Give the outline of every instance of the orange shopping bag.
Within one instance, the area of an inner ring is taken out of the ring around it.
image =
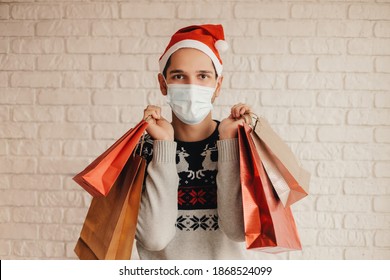
[[[72,179],[76,182],[93,196],[107,196],[111,188],[118,177],[124,166],[137,145],[146,128],[148,123],[143,120],[127,132],[119,139],[107,150],[97,158],[82,171]]]
[[[277,196],[269,179],[264,169],[261,158],[257,152],[254,142],[251,135],[251,129],[246,123],[242,126],[239,126],[238,132],[239,140],[240,162],[240,174],[242,189],[245,235],[247,249],[257,249],[265,252],[274,253],[295,250],[301,250],[301,245],[295,222],[290,207],[285,207]]]

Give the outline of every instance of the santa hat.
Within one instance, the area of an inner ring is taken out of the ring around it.
[[[224,33],[222,25],[215,25],[207,24],[205,25],[195,25],[183,28],[177,31],[172,37],[162,56],[160,57],[159,62],[160,73],[162,73],[170,56],[179,49],[184,48],[192,48],[200,50],[210,57],[219,76],[222,72],[222,61],[219,53],[228,50],[228,45],[224,38]]]

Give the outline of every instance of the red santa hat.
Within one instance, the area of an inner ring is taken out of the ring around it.
[[[162,73],[170,56],[179,49],[184,48],[192,48],[200,50],[210,57],[215,67],[217,73],[219,76],[222,72],[223,67],[221,58],[219,53],[228,50],[228,45],[224,37],[224,33],[222,25],[204,24],[206,25],[195,25],[183,28],[177,31],[172,37],[162,56],[160,57],[159,62],[160,73]]]

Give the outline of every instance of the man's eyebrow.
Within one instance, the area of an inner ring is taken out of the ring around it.
[[[208,70],[200,70],[198,71],[197,72],[197,73],[208,74],[212,74],[215,72]]]
[[[170,71],[169,70],[169,74],[184,73],[184,71],[180,69],[174,69]]]

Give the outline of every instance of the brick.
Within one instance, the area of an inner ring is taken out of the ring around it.
[[[357,179],[352,178],[344,181],[344,190],[345,194],[358,195],[390,195],[390,191],[388,187],[390,183],[390,179],[386,178],[370,178],[368,181],[366,178],[362,179],[357,178]]]
[[[253,56],[233,55],[228,55],[227,57],[223,59],[224,63],[224,71],[229,72],[257,72],[259,68],[260,62],[260,57]]]
[[[30,174],[31,173],[35,173],[35,172],[37,168],[37,164],[36,159],[32,158],[9,157],[5,158],[0,158],[0,174],[3,173],[21,173],[21,172]]]
[[[346,40],[341,38],[295,38],[290,41],[290,50],[292,54],[331,54],[336,55],[345,54],[347,49],[346,44]]]
[[[369,57],[353,56],[329,56],[323,57],[318,58],[318,67],[319,71],[324,72],[372,72],[374,63],[373,62],[373,58]]]
[[[346,75],[345,82],[345,88],[349,90],[386,90],[390,88],[390,74],[361,74],[349,73]]]
[[[3,22],[0,26],[0,36],[15,36],[19,37],[30,36],[34,36],[34,23],[32,22],[19,22],[17,21],[13,22],[7,21],[9,22]]]
[[[12,188],[20,190],[58,190],[62,189],[62,182],[60,176],[56,175],[51,175],[29,174],[25,174],[15,174],[11,176]]]
[[[92,23],[92,36],[107,36],[112,37],[110,36],[121,37],[126,37],[130,36],[131,37],[144,36],[145,32],[145,23],[140,21],[124,20],[118,20],[112,21],[104,20],[100,20]]]
[[[374,99],[374,95],[367,92],[349,92],[345,91],[337,92],[330,91],[328,92],[320,92],[317,96],[317,105],[321,107],[340,108],[362,108],[366,107],[371,108]]]
[[[345,228],[350,229],[364,229],[369,230],[388,229],[390,226],[390,215],[386,214],[375,214],[371,213],[369,214],[349,214],[349,213],[345,215],[344,224]]]
[[[30,89],[16,88],[11,88],[1,89],[0,87],[0,104],[5,105],[12,104],[10,105],[17,104],[33,104],[35,99],[35,97],[34,90]],[[0,75],[1,77],[1,72]]]
[[[4,122],[0,124],[0,138],[17,139],[26,138],[28,139],[35,138],[37,134],[37,127],[36,125],[21,123],[11,123],[7,122],[7,123]]]
[[[376,72],[383,73],[390,73],[390,57],[377,57],[375,60],[375,64]]]
[[[64,107],[55,106],[57,107],[49,106],[51,107],[45,106],[36,106],[30,107],[32,106],[19,106],[13,110],[13,121],[20,122],[18,121],[25,122],[56,122],[64,120]]]
[[[35,59],[33,56],[27,55],[16,55],[10,54],[8,55],[0,55],[0,69],[5,70],[33,70],[34,68],[34,63]]]
[[[60,123],[54,124],[44,124],[40,125],[39,130],[39,136],[44,139],[90,139],[91,127],[87,124],[80,124]]]
[[[91,62],[91,70],[105,70],[124,71],[133,70],[142,71],[144,68],[144,60],[142,56],[136,55],[93,55]]]
[[[38,104],[45,105],[83,105],[90,104],[90,95],[91,95],[89,90],[81,89],[71,89],[73,88],[65,89],[62,88],[58,89],[51,89],[39,90],[37,96],[37,100]]]
[[[298,21],[290,20],[288,21],[265,21],[261,22],[260,27],[260,31],[261,35],[265,36],[280,37],[278,36],[295,37],[304,37],[315,36],[317,23],[313,21]]]
[[[89,70],[89,59],[87,55],[46,55],[42,56],[42,55],[37,58],[37,69],[40,70]]]
[[[390,160],[390,147],[387,145],[380,144],[374,145],[376,144],[366,145],[367,144],[362,145],[350,144],[352,145],[348,145],[343,148],[343,159],[350,160],[370,160],[374,161],[383,160]]]
[[[259,73],[233,73],[231,80],[231,85],[230,85],[232,89],[282,89],[285,84],[285,77],[283,74],[263,73],[257,74]]]
[[[190,20],[198,19],[221,19],[230,17],[232,6],[232,4],[226,1],[224,5],[208,3],[206,9],[205,4],[193,4],[189,3],[183,4],[178,5],[177,15],[179,19],[192,19]]]
[[[330,160],[341,159],[342,153],[342,147],[338,144],[316,143],[294,143],[289,146],[298,159],[313,160]]]
[[[291,56],[287,55],[283,56],[279,55],[277,56],[263,56],[261,60],[261,69],[268,72],[271,71],[285,72],[314,71],[316,63],[315,61],[315,57],[309,56]]]
[[[67,49],[69,53],[82,53],[86,54],[103,53],[117,53],[119,48],[118,41],[114,38],[99,38],[101,37],[91,38],[86,37],[84,38],[67,38],[66,43]]]
[[[374,29],[374,33],[375,37],[386,37],[386,38],[390,37],[390,23],[387,21],[376,21]]]
[[[366,4],[368,5],[362,4],[354,4],[349,7],[349,17],[352,19],[358,19],[379,20],[389,20],[390,8],[388,5],[380,4]]]
[[[350,260],[348,259],[357,260],[357,259],[364,260],[388,260],[390,257],[390,251],[386,248],[387,249],[369,248],[363,248],[360,247],[356,248],[346,248],[345,253],[345,259]]]
[[[89,22],[85,20],[68,20],[62,19],[64,20],[49,20],[41,21],[36,23],[36,34],[39,36],[87,36],[89,31]]]
[[[320,4],[296,4],[292,6],[291,14],[293,18],[316,19],[345,19],[347,15],[347,6],[338,4],[328,4],[322,3]]]
[[[307,125],[303,126],[293,125],[295,126],[277,125],[272,125],[272,127],[275,131],[284,141],[289,142],[314,142],[316,138],[316,128]]]
[[[363,233],[359,231],[347,230],[342,230],[338,229],[336,230],[326,230],[319,232],[318,241],[318,245],[323,246],[346,246],[348,247],[363,246],[366,244],[365,239]]]
[[[147,69],[148,71],[152,71],[156,73],[156,74],[159,73],[159,67],[158,63],[160,55],[156,55],[150,54],[146,56],[146,62],[147,60],[146,66],[147,64]]]
[[[348,21],[342,20],[321,20],[317,23],[318,36],[323,37],[343,37],[347,38],[366,37],[371,37],[373,32],[372,33],[374,22],[369,21],[349,20]]]
[[[16,39],[12,40],[11,44],[11,48],[14,53],[40,54],[60,53],[64,52],[65,47],[64,46],[64,42],[62,38],[41,38],[28,38]]]
[[[360,143],[368,143],[372,141],[373,135],[373,129],[369,127],[349,126],[344,127],[340,126],[341,127],[327,126],[323,126],[318,129],[318,139],[322,142],[332,142],[349,143],[353,142]]]
[[[10,15],[10,9],[9,5],[2,4],[0,7],[0,19],[3,20],[9,19]]]
[[[133,106],[140,105],[144,106],[146,103],[146,92],[143,90],[108,90],[110,91],[104,90],[95,91],[92,97],[93,104],[98,105],[131,105]]]
[[[60,191],[56,191],[40,192],[39,195],[38,200],[39,204],[38,205],[42,207],[70,207],[72,208],[83,207],[84,205],[82,192],[70,191],[66,191],[62,190]]]
[[[117,108],[109,106],[96,106],[91,108],[91,120],[95,122],[103,123],[105,122],[110,123],[119,121],[118,120],[118,112]]]
[[[85,208],[69,208],[64,210],[64,223],[69,224],[78,224],[82,225],[84,222],[85,218],[87,214],[87,209]]]
[[[66,156],[76,156],[95,157],[99,156],[101,154],[111,146],[114,142],[112,141],[87,141],[73,140],[69,140],[64,142],[63,148],[65,157]]]
[[[62,78],[61,73],[51,72],[14,72],[11,76],[11,87],[31,87],[35,88],[50,87],[60,87]]]
[[[10,241],[1,240],[0,243],[0,256],[7,256],[11,255],[12,248],[11,243]],[[7,257],[2,257],[3,260],[7,259],[5,258]]]
[[[304,212],[295,212],[294,215],[295,220],[299,229],[305,228],[306,229],[314,228],[319,229],[330,229],[335,228],[337,224],[337,220],[342,220],[343,215],[341,214],[336,214],[332,213],[330,214],[326,213]]]
[[[315,174],[313,174],[310,179],[310,195],[317,195],[315,194],[324,195],[336,195],[342,194],[343,186],[343,179],[341,178],[321,178],[313,176]]]
[[[390,95],[387,93],[377,93],[375,96],[375,107],[380,108],[390,108]]]
[[[140,19],[154,19],[152,20],[161,19],[171,19],[175,17],[175,13],[176,9],[174,4],[166,3],[140,4],[142,3],[123,3],[121,6],[121,18]]]
[[[27,240],[34,240],[38,239],[39,228],[38,225],[31,224],[15,223],[11,223],[7,224],[0,224],[0,239],[18,240],[22,239]]]
[[[347,117],[347,123],[349,124],[364,125],[387,125],[389,124],[390,116],[390,111],[385,109],[370,109],[372,110],[364,109],[353,109],[348,112]]]
[[[266,37],[262,38],[248,38],[232,39],[232,51],[236,54],[253,54],[257,55],[262,54],[286,54],[288,51],[288,42],[286,38],[269,38]]]
[[[314,103],[314,98],[312,92],[290,91],[284,90],[282,91],[262,91],[260,98],[261,104],[266,106],[289,107],[311,107]]]
[[[14,207],[23,206],[33,206],[37,205],[37,194],[35,191],[19,190],[2,190],[0,191],[1,195],[0,205],[3,206],[10,206]],[[1,170],[4,171],[3,167]],[[23,171],[18,171],[21,172]]]
[[[74,175],[84,169],[89,163],[86,159],[70,158],[72,159],[66,158],[40,158],[39,161],[38,172],[41,174],[67,174]]]
[[[157,37],[158,38],[134,38],[122,39],[121,42],[120,47],[121,53],[141,54],[162,54],[165,48],[167,43],[165,39],[161,37],[161,39]]]
[[[239,36],[244,36],[248,37],[253,36],[258,36],[259,32],[259,23],[257,19],[253,19],[253,20],[248,19],[244,21],[237,21],[237,20],[233,18],[231,19],[221,19],[221,24],[224,26],[225,38],[226,39],[236,36],[241,37]],[[166,35],[170,37],[171,34]]]
[[[4,88],[8,86],[8,77],[7,73],[2,72],[1,74],[0,72],[0,88],[4,87]]]
[[[53,208],[31,207],[20,207],[12,209],[12,219],[14,222],[21,223],[41,224],[62,223],[62,210],[59,208]]]
[[[390,171],[389,173],[390,167],[390,162],[389,160],[385,162],[377,162],[374,167],[374,172],[376,177],[390,177]]]
[[[72,72],[64,74],[64,87],[72,89],[75,88],[112,88],[116,87],[116,83],[117,83],[115,74],[111,72]]]
[[[10,181],[10,176],[0,176],[0,189],[10,189],[11,184]]]
[[[130,108],[124,108],[121,110],[120,117],[120,122],[127,123],[132,120],[135,120],[137,115],[140,119],[143,117],[145,107],[143,106],[133,106]],[[167,119],[169,118],[169,113],[167,113],[170,109],[169,105],[165,107],[162,107],[162,116]],[[149,104],[158,104],[153,102]]]
[[[83,106],[73,106],[75,107],[68,108],[66,115],[67,115],[66,120],[70,122],[88,122],[91,120],[90,115],[90,111],[89,107]]]
[[[0,39],[0,53],[8,53],[9,51],[9,39]]]
[[[107,139],[117,140],[131,128],[134,126],[131,124],[99,124],[94,127],[93,136],[94,134],[94,139],[99,139],[109,140]],[[139,122],[139,120],[136,121]]]
[[[8,153],[8,144],[6,140],[0,140],[0,155],[7,155]],[[1,121],[1,117],[0,119]]]
[[[8,208],[2,207],[0,209],[0,223],[6,223],[10,222],[11,218],[10,209],[7,207]]]
[[[65,246],[63,242],[59,242],[39,241],[36,240],[32,241],[25,240],[19,241],[14,242],[13,251],[15,255],[24,259],[29,258],[47,258],[64,259],[65,255]]]
[[[36,156],[61,156],[61,143],[58,141],[45,140],[39,141],[27,139],[18,139],[9,141],[9,153],[12,155]]]
[[[40,231],[43,240],[62,241],[72,241],[77,240],[80,234],[80,230],[78,226],[70,225],[52,224],[50,225],[42,225]]]
[[[338,89],[342,88],[343,84],[343,75],[337,73],[333,74],[327,73],[292,73],[288,75],[288,79],[287,81],[289,89],[320,89],[324,90],[325,89]]]
[[[374,137],[375,135],[375,140],[378,142],[389,143],[390,141],[390,128],[384,127],[380,127],[382,128],[377,128],[376,127]]]
[[[374,197],[373,202],[373,207],[375,212],[382,212],[386,213],[390,212],[390,196],[382,196],[380,197]]]
[[[90,3],[86,4],[82,3],[78,3],[76,4],[70,4],[65,7],[65,18],[70,19],[115,19],[119,17],[119,13],[118,10],[119,8],[117,4],[99,3]]]
[[[315,109],[298,109],[290,111],[290,123],[295,124],[342,124],[344,121],[346,112],[342,109],[326,109],[319,108]]]
[[[354,212],[352,213],[359,212],[369,212],[371,209],[371,198],[363,196],[352,196],[350,195],[346,196],[342,196],[320,196],[317,200],[316,206],[316,210],[322,212]]]
[[[349,54],[360,55],[390,55],[390,39],[376,38],[355,38],[348,41],[348,52]]]
[[[387,230],[385,230],[377,231],[375,234],[375,245],[379,247],[387,247],[387,249],[390,245],[390,231],[388,230],[389,226],[388,228],[387,226]]]
[[[136,72],[128,72],[124,73],[119,76],[119,83],[121,88],[152,88],[154,89],[159,87],[159,86],[156,73],[150,72],[143,73],[138,71]]]
[[[343,254],[344,248],[337,247],[333,246],[332,247],[324,246],[317,246],[319,245],[312,247],[305,247],[302,251],[290,252],[289,254],[292,260],[293,259],[297,259],[308,260],[308,259],[315,260],[339,260],[343,259]]]
[[[56,19],[62,18],[61,6],[53,4],[48,5],[40,4],[17,4],[12,6],[11,13],[13,19],[20,19],[24,20],[33,19]]]
[[[320,177],[334,177],[338,178],[343,177],[365,177],[370,176],[371,167],[369,162],[344,161],[336,161],[328,162],[322,161],[324,162],[319,163],[317,172]]]
[[[10,120],[10,111],[9,107],[0,107],[0,120],[1,122],[5,122]]]
[[[276,3],[278,4],[270,3],[262,3],[261,5],[252,3],[245,4],[243,3],[237,3],[234,8],[234,14],[235,18],[240,19],[246,19],[250,18],[259,19],[283,19],[288,18],[289,14],[289,8],[287,4],[283,3]]]

